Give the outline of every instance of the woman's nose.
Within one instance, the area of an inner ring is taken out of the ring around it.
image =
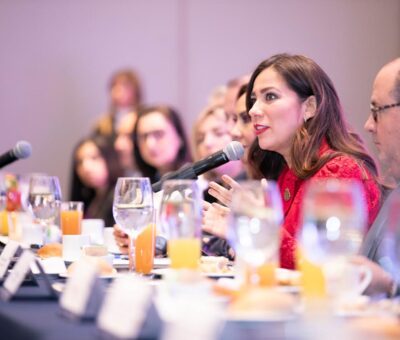
[[[251,119],[255,119],[253,118],[257,116],[262,116],[263,114],[263,112],[258,101],[256,101],[253,105],[249,111],[249,116],[250,114]]]
[[[230,129],[230,133],[232,137],[232,138],[236,140],[240,138],[242,135],[239,125],[239,122],[236,122],[233,126],[231,130]]]

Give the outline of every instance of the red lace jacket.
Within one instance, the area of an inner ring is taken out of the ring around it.
[[[300,213],[306,180],[300,179],[286,166],[278,178],[278,184],[281,192],[284,212],[284,221],[282,233],[280,252],[280,264],[282,268],[295,269],[295,262],[294,255],[296,240],[295,240],[297,232],[301,226],[301,218]],[[311,179],[322,178],[336,178],[357,179],[363,182],[368,212],[368,228],[370,227],[376,216],[379,210],[381,194],[378,184],[370,173],[366,168],[362,168],[352,157],[343,155],[336,157],[325,164]]]

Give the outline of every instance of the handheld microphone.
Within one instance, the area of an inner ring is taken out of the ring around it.
[[[19,159],[22,159],[27,158],[31,155],[32,149],[31,145],[29,142],[25,141],[21,141],[17,142],[14,148],[1,155],[0,156],[0,168],[2,168],[11,163]]]
[[[170,179],[197,179],[198,176],[204,173],[220,166],[230,161],[238,160],[242,157],[244,153],[244,149],[241,143],[237,141],[232,141],[222,150],[218,151],[202,160],[182,166],[181,168],[173,172],[169,172],[162,177],[160,181],[157,182],[152,185],[153,192],[157,192],[161,190],[163,182]]]

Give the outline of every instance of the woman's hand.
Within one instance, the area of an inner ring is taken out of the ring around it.
[[[114,227],[113,236],[114,234],[115,241],[119,249],[122,254],[128,254],[129,250],[129,239],[127,234],[121,230],[117,224],[115,224]]]
[[[216,236],[223,238],[227,238],[228,224],[228,216],[230,209],[220,204],[216,203],[211,204],[207,202],[204,202],[203,215],[202,225],[202,229]]]
[[[212,196],[219,200],[223,205],[229,206],[232,200],[232,191],[235,189],[240,187],[240,184],[233,179],[229,176],[224,174],[221,178],[223,182],[227,185],[228,188],[225,187],[213,181],[209,183],[209,188],[208,193]]]

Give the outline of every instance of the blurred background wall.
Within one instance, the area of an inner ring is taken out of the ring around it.
[[[251,72],[260,61],[275,53],[286,52],[306,54],[318,62],[332,78],[342,99],[348,119],[356,131],[362,134],[370,146],[368,135],[363,131],[363,124],[369,113],[369,97],[373,78],[382,65],[400,54],[400,0],[394,0],[201,0],[86,0],[82,1],[26,0],[0,0],[0,154],[13,147],[16,141],[22,139],[30,141],[33,147],[33,156],[29,159],[15,163],[4,170],[20,173],[44,172],[60,176],[65,198],[67,198],[72,148],[91,128],[95,120],[107,109],[108,101],[107,85],[110,75],[119,68],[131,67],[137,70],[143,81],[146,103],[168,103],[180,109],[189,133],[194,119],[204,105],[212,89],[239,75]]]

